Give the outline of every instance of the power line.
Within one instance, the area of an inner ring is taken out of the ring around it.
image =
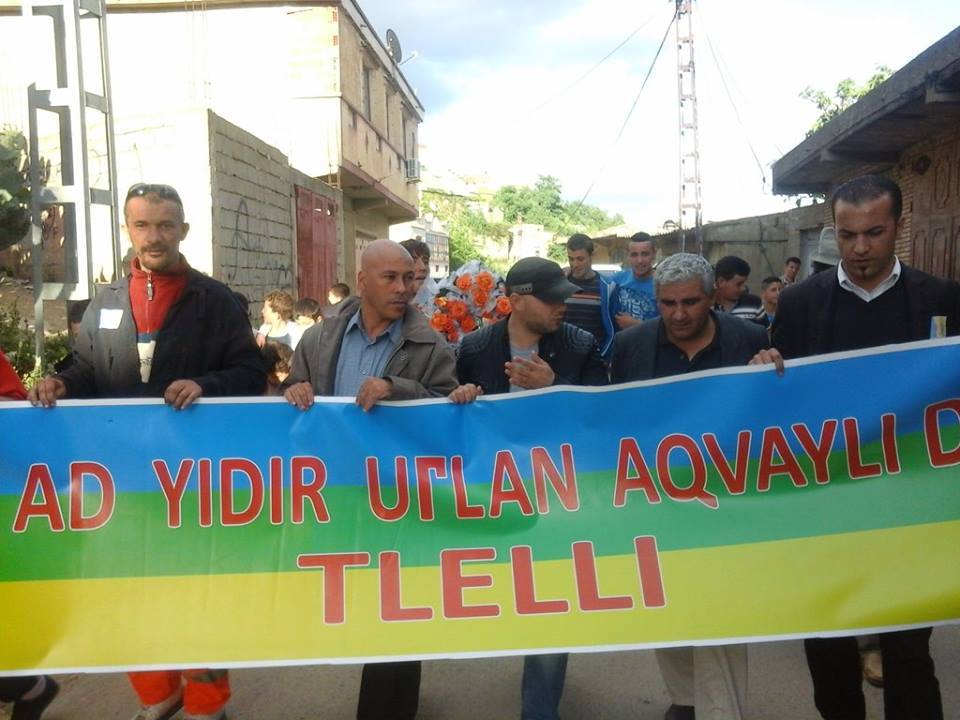
[[[704,27],[704,36],[706,37],[710,51],[719,74],[727,97],[730,103],[738,123],[743,133],[746,142],[761,174],[763,186],[766,189],[767,180],[765,171],[756,151],[751,142],[748,131],[743,122],[736,104],[731,93],[708,33]]]
[[[539,105],[533,108],[531,112],[537,112],[552,103],[581,82],[605,63],[609,59],[621,49],[645,27],[660,15],[662,10],[647,19],[632,31],[629,35],[588,70],[581,75],[575,80],[550,97]]]
[[[736,78],[730,70],[730,67],[719,48],[715,48],[708,32],[707,33],[706,18],[709,13],[701,11],[700,16],[703,22],[703,34],[707,38],[707,42],[710,47],[710,52],[713,56],[713,61],[716,66],[728,98],[737,116],[737,120],[740,121],[740,116],[733,98],[733,94],[732,90],[736,90],[742,99],[746,97],[737,82]],[[765,137],[766,141],[771,145],[778,155],[783,155],[783,151],[771,137]],[[732,89],[727,86],[727,82],[724,71],[730,76]],[[744,135],[748,132],[744,126]]]
[[[607,152],[605,160],[596,176],[571,214],[574,215],[581,209],[596,183],[605,171],[611,154],[620,141],[638,104],[640,98],[644,90],[666,42],[677,15],[675,10],[668,24],[660,44],[645,75],[640,88],[628,112],[613,143]]]

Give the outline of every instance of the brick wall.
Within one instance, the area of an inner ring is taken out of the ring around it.
[[[209,116],[209,145],[211,177],[213,260],[214,276],[245,295],[251,303],[251,311],[270,290],[279,289],[294,294],[294,247],[295,231],[292,207],[293,188],[287,158],[280,151],[211,112]]]

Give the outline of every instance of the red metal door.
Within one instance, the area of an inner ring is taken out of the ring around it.
[[[331,286],[337,282],[337,206],[335,201],[296,185],[297,215],[297,292],[299,298],[311,297],[323,304]]]

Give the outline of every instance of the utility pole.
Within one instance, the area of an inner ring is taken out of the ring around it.
[[[693,0],[676,0],[676,27],[678,70],[679,130],[679,228],[680,250],[685,252],[688,234],[692,234],[692,238],[696,243],[697,253],[702,255],[703,249],[700,160],[695,68],[694,57],[693,10]]]
[[[113,275],[119,278],[121,271],[113,120],[107,47],[105,0],[23,0],[22,12],[25,17],[46,16],[52,19],[53,43],[56,74],[56,87],[41,89],[32,83],[28,89],[30,170],[32,224],[31,231],[31,257],[33,272],[37,369],[41,369],[44,343],[44,299],[83,300],[92,298],[94,287],[92,206],[103,206],[109,210]],[[62,211],[63,220],[65,267],[62,282],[49,282],[44,276],[43,249],[43,211]],[[60,186],[44,185],[41,176],[39,117],[44,111],[57,117],[59,129]],[[100,115],[106,143],[106,187],[92,187],[87,127],[94,112]],[[90,53],[83,53],[81,26],[84,22],[94,24],[99,45]],[[96,58],[96,66],[85,70],[83,62]],[[90,92],[89,87],[102,92]]]

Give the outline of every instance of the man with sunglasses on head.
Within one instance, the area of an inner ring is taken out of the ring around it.
[[[161,397],[176,410],[184,410],[200,397],[262,395],[266,382],[266,372],[245,313],[228,287],[190,268],[179,247],[189,230],[177,190],[167,185],[139,184],[130,187],[124,205],[125,228],[135,253],[128,276],[109,285],[93,299],[84,314],[74,348],[72,363],[60,373],[43,379],[29,392],[28,399],[35,405],[51,409],[59,398]],[[184,717],[199,720],[223,720],[230,689],[226,670],[201,670],[132,672],[128,675],[143,707],[133,720],[169,720],[183,707]]]

